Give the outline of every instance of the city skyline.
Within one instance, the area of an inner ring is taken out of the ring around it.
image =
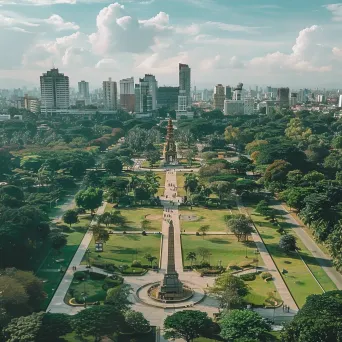
[[[320,0],[295,2],[291,0],[277,6],[269,0],[259,0],[252,4],[215,0],[131,1],[59,0],[0,0],[0,24],[3,28],[0,33],[0,47],[7,53],[0,57],[0,87],[38,86],[39,75],[54,66],[70,77],[70,85],[75,88],[78,82],[85,78],[91,85],[99,85],[110,77],[115,81],[132,76],[136,79],[147,73],[155,75],[160,85],[178,85],[178,63],[190,64],[192,71],[192,87],[210,88],[219,83],[232,85],[242,81],[246,84],[288,86],[292,88],[307,87],[321,87],[338,88],[338,77],[341,73],[342,49],[338,34],[342,27],[342,4]]]

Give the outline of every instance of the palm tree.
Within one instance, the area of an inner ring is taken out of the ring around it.
[[[190,252],[192,251],[188,252],[186,256],[186,260],[189,260],[191,263],[191,269],[193,264],[193,263],[197,258],[197,256],[195,252]]]
[[[146,253],[148,254],[145,254],[144,258],[151,263],[151,268],[152,270],[152,265],[153,261],[157,260],[157,259],[156,257],[151,255],[152,254]]]

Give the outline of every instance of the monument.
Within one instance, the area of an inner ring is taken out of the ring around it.
[[[160,287],[158,293],[158,298],[167,300],[171,300],[180,298],[184,297],[184,290],[183,285],[179,279],[178,274],[176,271],[175,266],[174,240],[174,228],[173,223],[171,220],[169,225],[168,244],[168,257],[166,275],[165,273],[164,278],[161,282]]]
[[[164,157],[164,161],[168,164],[177,164],[177,153],[176,146],[174,138],[174,132],[173,125],[171,117],[168,122],[166,142],[164,146],[164,151],[163,153]]]

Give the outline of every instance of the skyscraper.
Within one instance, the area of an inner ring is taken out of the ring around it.
[[[149,74],[145,74],[144,81],[147,82],[148,82],[150,94],[152,98],[152,110],[156,110],[157,106],[157,94],[158,84],[154,75]]]
[[[226,86],[225,91],[225,99],[227,100],[231,100],[232,98],[232,88],[230,86]]]
[[[223,85],[221,84],[219,84],[215,86],[214,91],[214,107],[215,109],[224,110],[225,93],[225,89]]]
[[[64,76],[61,72],[60,74],[58,69],[54,68],[40,76],[41,100],[41,113],[46,115],[47,114],[55,114],[61,111],[65,110],[69,108],[69,76]]]
[[[113,82],[111,78],[110,77],[108,81],[103,81],[103,91],[104,103],[105,109],[110,110],[117,110],[117,83]]]
[[[165,107],[169,108],[171,110],[175,110],[177,106],[179,91],[179,87],[170,87],[164,86],[166,87],[160,87],[158,88],[157,97],[157,106],[158,108]]]
[[[180,92],[183,91],[185,91],[185,95],[187,96],[188,101],[187,105],[190,106],[191,104],[191,71],[190,67],[186,64],[181,64],[180,62],[179,67],[179,88]]]
[[[342,105],[342,95],[339,95],[338,107],[340,107],[341,109]]]
[[[134,78],[132,77],[120,80],[120,104],[121,108],[122,108],[128,112],[134,112],[135,108],[135,95],[134,82]]]
[[[79,99],[84,100],[85,100],[85,104],[89,104],[90,100],[89,89],[89,83],[83,80],[79,82],[78,83],[78,95]]]
[[[289,99],[290,93],[290,92],[289,88],[278,88],[277,95],[277,101],[278,101],[280,106],[283,107],[287,107],[289,106],[289,102],[290,98]]]
[[[150,86],[149,82],[144,79],[139,78],[139,84],[135,84],[135,98],[136,96],[135,111],[137,113],[145,113],[143,114],[150,113],[152,110],[152,96],[150,90]]]

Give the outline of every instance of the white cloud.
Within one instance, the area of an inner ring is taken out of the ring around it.
[[[117,70],[118,68],[118,63],[113,59],[109,58],[105,58],[97,62],[97,63],[95,66],[96,69],[113,70]]]
[[[141,22],[126,13],[124,6],[118,3],[114,3],[102,9],[99,13],[96,21],[97,31],[89,36],[89,39],[92,45],[94,54],[106,56],[113,53],[122,52],[139,53],[147,51],[154,43],[154,39],[160,32],[161,25],[163,25],[168,22],[168,14],[161,12],[156,16],[148,20]]]
[[[238,57],[234,56],[230,58],[224,58],[223,59],[221,55],[217,55],[213,58],[203,59],[200,63],[200,69],[203,70],[221,69],[234,68],[240,68],[244,67],[244,64]]]
[[[40,25],[39,24],[31,22],[29,19],[20,17],[18,16],[11,16],[0,13],[0,26],[10,27],[11,26],[15,26],[19,25],[29,27],[37,27]]]
[[[242,25],[230,24],[219,22],[218,22],[209,21],[203,24],[204,27],[209,27],[219,29],[224,31],[235,32],[253,33],[258,33],[258,29],[259,31],[260,27],[254,27],[246,26]]]
[[[76,4],[77,2],[77,0],[0,0],[0,5],[9,5],[7,4],[14,5],[30,5],[43,6],[47,5],[64,4]]]
[[[65,22],[63,18],[60,16],[56,14],[51,15],[49,18],[44,20],[46,23],[55,27],[57,31],[68,30],[78,30],[79,28],[79,26],[73,22]]]
[[[342,49],[340,48],[334,47],[332,50],[333,55],[337,57],[342,57]]]
[[[292,48],[292,54],[287,54],[279,52],[270,53],[263,57],[254,58],[249,62],[250,66],[274,69],[283,69],[307,72],[326,72],[332,69],[331,65],[326,65],[327,60],[326,49],[319,43],[320,39],[320,27],[314,25],[300,31],[295,44]]]
[[[324,7],[332,13],[332,20],[334,21],[338,21],[338,22],[342,21],[342,3],[337,3],[333,4],[330,4],[322,6]]]
[[[142,24],[147,27],[149,26],[153,26],[158,29],[166,29],[169,24],[169,15],[164,12],[159,12],[157,15],[147,20],[139,20],[139,23]]]

